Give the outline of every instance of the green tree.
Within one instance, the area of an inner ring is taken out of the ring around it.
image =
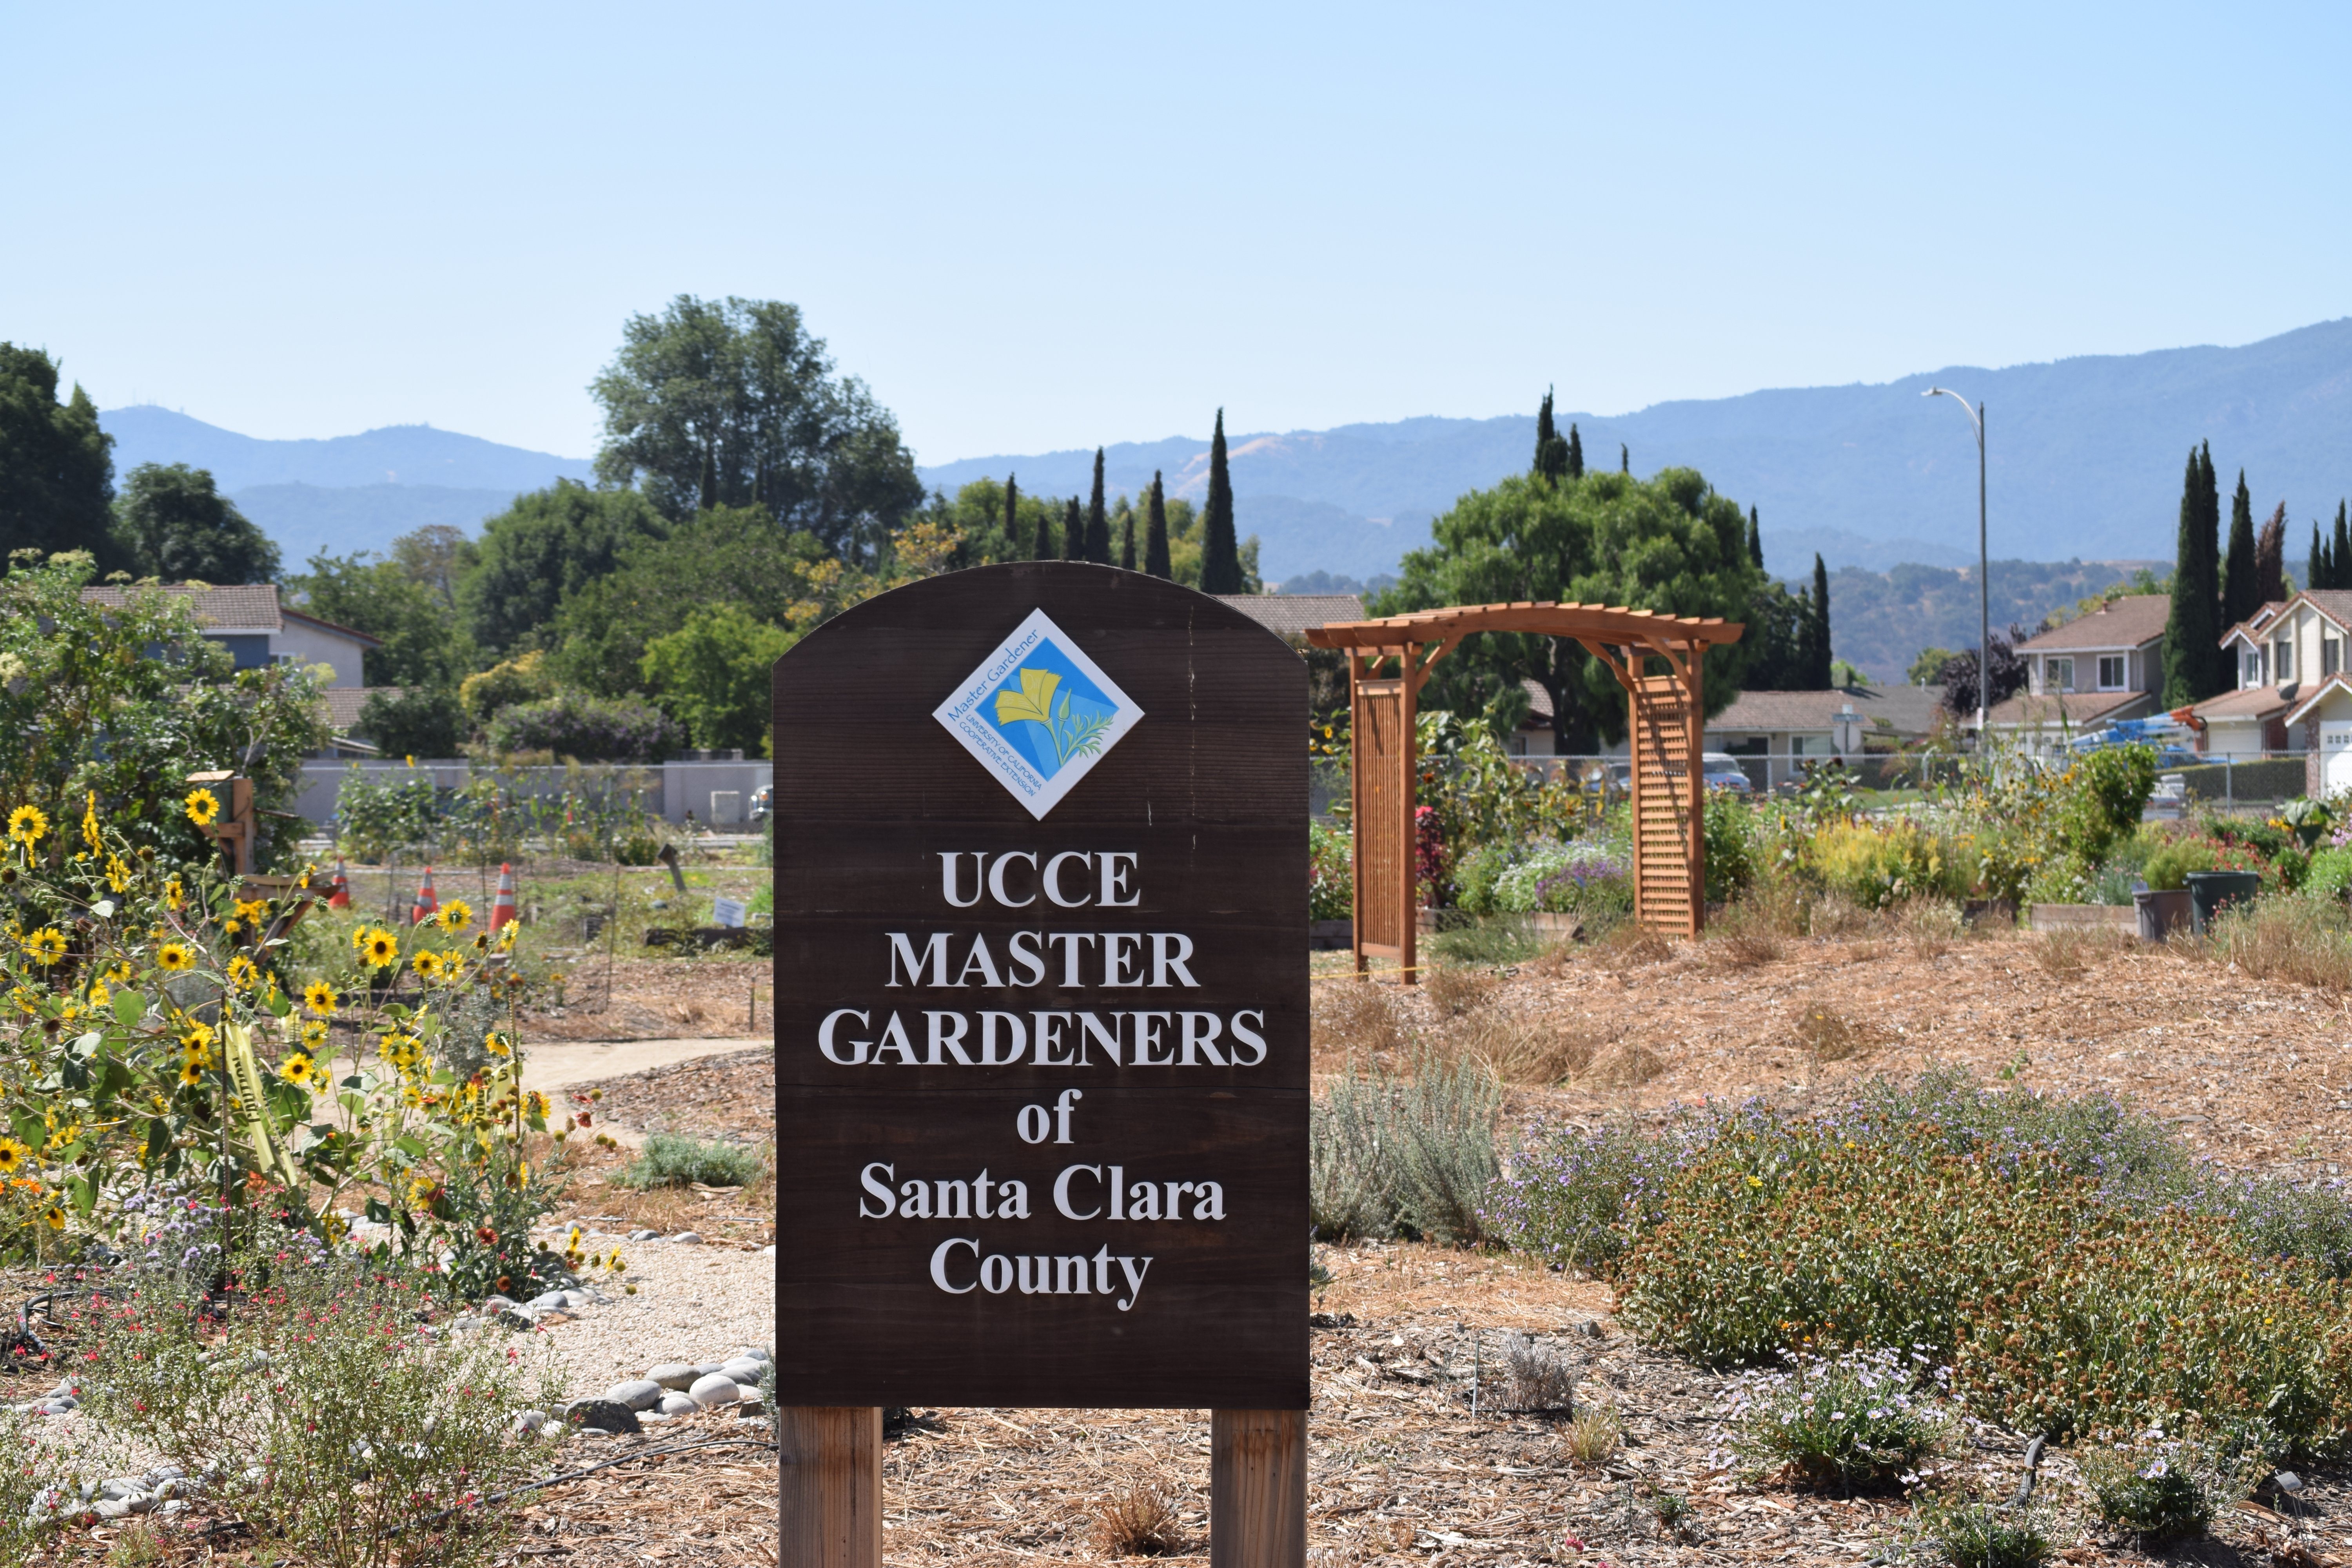
[[[1060,558],[1062,552],[1056,542],[1056,535],[1050,509],[1041,508],[1035,518],[1031,558],[1036,560],[1049,560]]]
[[[2257,603],[2262,604],[2282,602],[2286,595],[2284,565],[2285,505],[2283,500],[2257,533],[2254,553]]]
[[[1233,595],[1244,592],[1244,580],[1236,537],[1226,442],[1223,426],[1223,410],[1218,409],[1211,449],[1210,471],[1205,508],[1201,592],[1213,595]]]
[[[753,618],[736,604],[725,603],[695,610],[677,630],[648,643],[640,666],[648,688],[684,727],[698,748],[742,748],[747,754],[764,754],[772,727],[772,665],[798,639],[793,633]]]
[[[1123,497],[1119,510],[1120,523],[1120,545],[1118,563],[1122,569],[1132,572],[1136,569],[1137,560],[1134,514]]]
[[[132,468],[115,504],[114,531],[118,552],[134,575],[179,582],[194,580],[218,584],[270,583],[278,576],[281,563],[278,547],[227,499],[218,493],[211,472],[184,464],[150,464]]]
[[[1946,667],[1958,656],[1952,650],[1932,647],[1922,649],[1906,670],[1906,679],[1910,685],[1924,687],[1943,685]]]
[[[925,498],[894,419],[855,377],[835,376],[824,342],[807,332],[793,304],[733,298],[715,302],[680,294],[661,316],[635,315],[625,323],[622,348],[590,388],[604,409],[605,436],[596,461],[599,479],[617,488],[639,480],[659,511],[674,521],[719,506],[762,506],[788,531],[811,532],[831,554],[870,555]]]
[[[1063,524],[1063,557],[1066,561],[1076,562],[1087,559],[1087,531],[1079,499],[1074,495],[1068,500]]]
[[[1628,447],[1621,443],[1621,473],[1630,476],[1630,452]]]
[[[1570,479],[1580,479],[1584,477],[1585,468],[1580,432],[1576,425],[1571,423],[1568,438],[1568,452],[1564,472],[1564,477]]]
[[[1810,650],[1807,639],[1811,620],[1810,591],[1790,592],[1785,584],[1762,578],[1761,573],[1743,619],[1745,627],[1739,646],[1743,663],[1742,689],[1748,690],[1808,689]]]
[[[376,691],[363,703],[352,732],[375,745],[383,756],[451,760],[459,757],[467,729],[457,695],[447,687],[418,688],[399,691]]]
[[[2307,562],[2305,586],[2314,589],[2324,588],[2332,585],[2333,576],[2326,545],[2323,541],[2319,524],[2315,520],[2313,524],[2311,543]]]
[[[1567,477],[1569,463],[1569,448],[1567,441],[1559,436],[1554,419],[1554,397],[1552,389],[1548,388],[1538,410],[1534,458],[1530,471],[1538,476],[1556,482]]]
[[[1169,523],[1161,473],[1156,469],[1149,494],[1147,536],[1143,569],[1147,574],[1164,579],[1172,579],[1170,548]]]
[[[2331,542],[2330,559],[2332,570],[2330,586],[2339,589],[2352,587],[2352,533],[2347,533],[2346,505],[2340,500]]]
[[[1105,495],[1105,450],[1098,447],[1094,461],[1091,489],[1087,506],[1085,534],[1085,560],[1108,565],[1111,561],[1111,540]]]
[[[2202,452],[2192,447],[2188,459],[2179,518],[2175,572],[2166,632],[2164,703],[2168,709],[2200,701],[2225,689],[2219,645],[2217,574],[2219,499],[2208,446]]]
[[[0,342],[0,562],[20,548],[54,552],[96,550],[100,568],[119,564],[110,538],[113,439],[100,429],[94,403],[78,383],[66,404],[58,403],[58,366],[44,352]]]
[[[2256,543],[2250,493],[2242,468],[2232,502],[2226,556],[2222,566],[2220,622],[2223,631],[2250,618],[2262,605],[2256,563]]]
[[[1670,468],[1644,481],[1604,473],[1557,486],[1529,478],[1508,478],[1492,489],[1467,493],[1433,524],[1432,546],[1405,555],[1399,584],[1378,597],[1372,613],[1391,614],[1450,605],[1534,600],[1619,605],[1674,615],[1741,617],[1760,581],[1746,550],[1744,513],[1694,470]],[[1572,640],[1514,634],[1481,634],[1439,665],[1431,706],[1474,713],[1510,683],[1534,679],[1552,698],[1556,743],[1562,753],[1589,754],[1623,731],[1624,695],[1610,672]],[[1704,699],[1708,712],[1719,711],[1739,690],[1743,658],[1736,645],[1706,658]]]
[[[1828,574],[1821,554],[1815,553],[1812,587],[1804,626],[1806,662],[1806,689],[1826,689],[1836,684],[1832,672],[1832,633]]]
[[[671,527],[643,493],[633,489],[596,489],[565,479],[548,489],[520,496],[508,510],[485,521],[476,563],[459,584],[459,603],[474,639],[487,653],[501,656],[530,647],[569,595],[611,574],[623,552],[631,543],[667,537]]]
[[[288,577],[283,589],[303,612],[378,638],[382,645],[364,653],[365,683],[371,686],[425,687],[453,690],[476,664],[472,641],[454,609],[436,588],[417,581],[398,559],[378,560],[363,550],[341,556],[322,552],[310,558],[308,572]]]
[[[478,559],[478,548],[461,530],[446,524],[428,524],[393,539],[389,557],[410,581],[431,593],[453,616],[458,612],[458,585]]]
[[[1020,525],[1019,502],[1020,498],[1015,476],[1009,472],[1003,493],[1003,510],[1002,535],[1016,548],[1023,536]],[[980,564],[978,561],[970,564]]]
[[[1764,554],[1760,538],[1760,523],[1757,508],[1751,504],[1748,516],[1748,542],[1750,557],[1754,565],[1760,571],[1764,568]]]

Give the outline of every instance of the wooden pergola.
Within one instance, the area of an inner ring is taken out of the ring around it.
[[[1645,926],[1696,936],[1704,920],[1703,661],[1706,648],[1738,642],[1745,628],[1739,624],[1601,605],[1527,602],[1443,608],[1372,620],[1329,624],[1305,633],[1310,645],[1346,651],[1350,673],[1354,884],[1353,949],[1360,973],[1374,957],[1397,960],[1409,984],[1418,977],[1415,889],[1415,726],[1418,692],[1436,661],[1473,633],[1503,632],[1571,637],[1605,663],[1628,693],[1635,918]],[[1650,674],[1654,658],[1666,668]]]

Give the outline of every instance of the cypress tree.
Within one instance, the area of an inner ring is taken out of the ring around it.
[[[2259,603],[2267,604],[2284,601],[2285,597],[2284,564],[2285,504],[2283,500],[2257,533],[2255,546],[2256,596]]]
[[[1055,537],[1050,509],[1041,506],[1034,534],[1032,559],[1049,560],[1059,558],[1061,552]]]
[[[1137,562],[1134,513],[1123,502],[1120,512],[1122,526],[1118,565],[1124,570],[1131,572],[1136,569]]]
[[[2328,587],[2339,589],[2352,586],[2352,536],[2347,536],[2346,506],[2340,500],[2329,557],[2331,569]]]
[[[1585,468],[1580,432],[1572,422],[1569,435],[1565,471],[1566,477],[1571,479],[1580,479],[1584,475]]]
[[[2219,630],[2213,623],[2219,610],[2208,565],[2216,549],[2203,494],[2207,472],[2195,447],[2187,460],[2176,547],[2176,563],[2165,643],[2164,706],[2172,710],[2204,700],[2214,692]]]
[[[1559,437],[1553,413],[1553,393],[1549,387],[1539,408],[1533,471],[1538,476],[1556,482],[1567,473],[1570,458],[1569,445]]]
[[[2319,524],[2315,521],[2313,524],[2311,542],[2304,586],[2312,589],[2321,588],[2330,581],[2328,568]]]
[[[1208,490],[1203,513],[1201,592],[1213,595],[1239,595],[1243,587],[1222,412],[1219,408],[1213,437]]]
[[[1092,484],[1087,516],[1085,559],[1098,563],[1110,564],[1110,537],[1106,505],[1104,470],[1104,449],[1098,447],[1094,462]]]
[[[1817,552],[1814,563],[1811,611],[1808,684],[1811,689],[1827,689],[1832,683],[1829,581],[1822,557]]]
[[[1760,526],[1757,508],[1751,504],[1748,539],[1748,551],[1753,563],[1759,571],[1763,569],[1764,563],[1763,549],[1760,541]]]
[[[1065,518],[1062,559],[1075,563],[1087,559],[1087,526],[1079,498],[1073,496],[1067,501]]]
[[[2221,626],[2224,631],[2250,618],[2260,607],[2255,561],[2254,524],[2252,516],[2250,492],[2242,468],[2232,502],[2226,559],[2222,566]]]
[[[1155,471],[1148,499],[1146,545],[1143,570],[1149,574],[1164,579],[1172,579],[1162,477],[1160,471]]]
[[[1629,449],[1625,445],[1621,443],[1621,473],[1630,475],[1630,456]]]
[[[1014,476],[1009,473],[1005,488],[1003,531],[1009,547],[1017,551],[1020,545],[1020,534],[1017,517],[1018,484]]]

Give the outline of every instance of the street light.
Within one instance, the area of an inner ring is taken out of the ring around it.
[[[1986,556],[1986,479],[1983,405],[1980,402],[1971,410],[1967,399],[1956,392],[1931,386],[1922,396],[1945,395],[1958,400],[1970,419],[1979,450],[1979,552],[1980,633],[1979,668],[1979,700],[1978,710],[1979,752],[1986,744],[1990,662],[1989,566]]]

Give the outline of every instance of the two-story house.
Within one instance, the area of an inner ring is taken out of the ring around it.
[[[2131,595],[2106,600],[2100,608],[2024,641],[2015,649],[2026,664],[2027,689],[1994,706],[1987,716],[1988,728],[2042,748],[2062,745],[2066,736],[2123,720],[2147,716],[2156,710],[2164,677],[2162,648],[2170,600],[2165,595]]]
[[[262,668],[277,662],[326,667],[333,672],[323,691],[329,727],[339,736],[348,731],[369,698],[379,690],[398,691],[365,686],[364,651],[383,646],[376,637],[281,605],[275,584],[212,586],[168,585],[162,592],[192,597],[191,608],[202,636],[230,652],[237,669]],[[83,588],[84,602],[118,606],[125,602],[126,590],[113,585]]]
[[[2352,591],[2305,590],[2280,603],[2270,604],[2225,633],[2221,641],[2238,676],[2237,689],[2199,704],[2189,711],[2200,731],[2200,750],[2216,756],[2250,757],[2267,752],[2305,752],[2306,759],[2306,788],[2313,794],[2352,786],[2352,675],[2347,675],[2347,645],[2352,645]]]

